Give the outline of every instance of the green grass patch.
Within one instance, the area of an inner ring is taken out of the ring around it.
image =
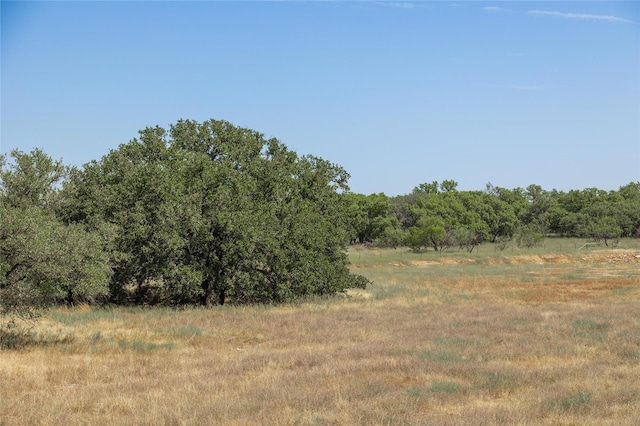
[[[555,401],[550,402],[550,406],[552,410],[563,413],[568,412],[581,412],[587,409],[589,404],[591,400],[591,396],[589,392],[585,390],[582,390],[577,393],[568,397]]]
[[[479,388],[484,389],[491,391],[499,391],[517,388],[519,384],[513,375],[507,373],[497,372],[485,372],[479,384]]]
[[[446,393],[451,394],[460,392],[460,387],[457,383],[449,381],[434,381],[431,385],[430,390],[434,393]]]
[[[594,278],[586,274],[579,273],[573,272],[570,273],[562,274],[556,278],[562,281],[579,281],[591,279]]]
[[[446,351],[428,350],[420,353],[419,356],[422,359],[440,362],[463,362],[467,360],[462,357],[454,352]]]
[[[203,331],[200,327],[193,325],[188,325],[171,330],[171,334],[178,337],[184,337],[189,338],[201,336],[203,335]]]
[[[169,350],[173,349],[173,344],[169,343],[157,343],[149,342],[142,340],[137,339],[132,341],[118,340],[118,347],[124,350],[131,350],[135,352],[143,352],[141,353],[153,352],[161,350],[169,351]]]
[[[126,312],[130,309],[120,307],[116,308],[106,307],[91,307],[85,310],[60,308],[50,310],[47,316],[58,323],[68,326],[74,326],[91,322],[107,319],[121,318],[123,311]]]
[[[415,398],[420,397],[424,394],[424,390],[422,388],[418,387],[411,387],[407,389],[406,392],[409,397],[413,397]]]
[[[573,322],[574,328],[579,331],[597,332],[606,331],[609,327],[608,323],[598,322],[587,319],[578,319]]]
[[[433,339],[433,343],[440,346],[446,346],[460,348],[465,348],[474,345],[474,341],[470,339],[461,337],[455,337],[444,336]],[[459,325],[455,328],[459,328]]]
[[[514,319],[509,322],[509,325],[513,327],[525,327],[529,325],[529,321],[522,319]]]
[[[640,287],[636,286],[626,286],[628,287],[619,288],[615,288],[612,290],[615,295],[620,296],[624,296],[630,293],[637,291]]]
[[[607,322],[599,322],[588,319],[578,319],[573,322],[574,331],[576,336],[581,337],[588,337],[595,342],[599,343],[603,343],[607,341],[608,334],[607,333],[610,326]]]

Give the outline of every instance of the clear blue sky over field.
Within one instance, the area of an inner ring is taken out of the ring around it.
[[[134,138],[144,126],[168,126],[180,119],[223,119],[277,138],[299,154],[314,154],[341,165],[350,172],[353,192],[405,194],[424,181],[455,179],[462,190],[483,189],[486,182],[509,188],[538,184],[547,189],[615,188],[640,179],[640,2],[433,2],[341,1],[215,2],[1,2],[1,152],[17,148],[27,152],[36,146],[69,164],[81,165]]]

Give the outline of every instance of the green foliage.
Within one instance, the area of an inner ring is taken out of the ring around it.
[[[414,193],[427,195],[434,194],[439,192],[439,185],[437,181],[434,181],[430,183],[424,183],[420,184],[415,188],[414,189]]]
[[[417,225],[409,229],[409,233],[405,242],[414,251],[419,252],[428,247],[432,247],[436,251],[441,251],[454,245],[454,236],[451,230],[447,230],[445,221],[437,217],[425,217],[424,219],[420,219]]]
[[[453,180],[444,180],[440,185],[440,189],[444,192],[456,192],[457,188],[458,182],[457,182]]]
[[[405,234],[405,244],[418,252],[430,247],[441,252],[454,244],[471,251],[485,240],[493,242],[498,249],[505,249],[510,241],[514,238],[519,247],[529,248],[541,244],[544,237],[551,235],[567,237],[581,237],[603,242],[607,245],[621,237],[640,237],[640,183],[631,183],[615,191],[608,192],[594,188],[564,192],[553,190],[548,192],[538,185],[530,185],[525,189],[517,188],[510,190],[498,187],[488,183],[485,191],[458,191],[456,181],[445,181],[441,184],[436,181],[418,185],[411,194],[391,198],[392,211]]]
[[[405,242],[410,247],[417,252],[429,247],[437,251],[442,251],[453,246],[458,245],[471,251],[486,239],[489,232],[489,228],[480,215],[480,207],[485,206],[478,202],[478,194],[458,192],[454,187],[450,187],[447,191],[439,193],[432,193],[413,198],[408,204],[406,210],[411,217],[413,225],[409,227]]]
[[[621,237],[629,237],[640,236],[640,184],[631,183],[615,191],[608,192],[593,188],[588,188],[582,191],[572,190],[566,193],[560,192],[554,192],[550,195],[555,201],[555,205],[547,211],[546,215],[549,219],[550,231],[562,236],[580,236],[603,242],[608,245],[609,241]]]
[[[530,227],[521,227],[517,232],[515,237],[516,243],[518,247],[525,248],[530,248],[535,247],[541,245],[545,237]]]
[[[366,196],[362,194],[348,193],[344,195],[350,205],[349,214],[349,221],[353,229],[353,234],[356,238],[351,238],[351,241],[360,243],[371,242],[384,235],[387,228],[394,226],[393,222],[387,217],[391,208],[391,201],[385,194],[373,194]]]
[[[411,194],[390,198],[381,193],[367,196],[348,192],[348,174],[340,167],[313,156],[300,157],[275,139],[265,139],[261,133],[213,119],[202,123],[182,119],[167,130],[157,126],[143,129],[138,137],[79,169],[67,167],[37,149],[27,154],[14,149],[8,159],[0,155],[0,312],[29,316],[37,314],[37,309],[56,301],[91,300],[107,293],[113,302],[222,304],[279,303],[300,297],[330,295],[350,287],[366,287],[367,279],[349,274],[345,242],[376,242],[379,246],[396,247],[404,243],[417,253],[429,249],[440,252],[456,245],[471,252],[485,241],[492,241],[497,249],[505,249],[513,239],[520,248],[536,247],[548,235],[588,238],[608,244],[622,237],[640,237],[640,181],[609,192],[593,188],[566,192],[545,190],[538,185],[510,190],[487,184],[485,191],[459,191],[455,180],[419,184]]]
[[[595,241],[603,241],[607,247],[610,241],[619,237],[622,236],[623,231],[614,217],[601,217],[596,220],[591,222],[586,226],[584,231],[586,235]]]
[[[387,217],[383,219],[385,223],[383,230],[377,241],[377,244],[382,247],[391,247],[396,248],[403,245],[407,237],[407,231],[402,228],[399,220],[395,217]]]
[[[158,127],[142,130],[139,138],[119,147],[100,160],[88,164],[82,172],[73,174],[68,188],[70,203],[64,210],[68,221],[88,223],[95,227],[106,224],[116,230],[111,258],[115,272],[111,281],[111,295],[116,299],[128,297],[127,286],[134,285],[134,297],[139,303],[148,299],[150,292],[159,290],[163,300],[175,303],[278,303],[305,296],[334,294],[350,287],[364,287],[367,281],[348,272],[345,245],[349,238],[348,201],[344,195],[348,174],[340,167],[313,156],[299,157],[275,139],[266,140],[259,132],[234,126],[224,121],[209,120],[203,123],[180,119],[168,132]]]
[[[55,202],[60,184],[68,174],[69,170],[61,161],[55,161],[39,149],[35,149],[29,154],[13,149],[9,154],[13,161],[7,166],[5,157],[0,155],[0,189],[3,204],[15,207],[24,208],[38,207],[43,208],[51,207]]]
[[[3,167],[1,175],[0,216],[2,220],[0,224],[0,312],[27,317],[33,315],[36,309],[61,299],[92,298],[106,291],[110,270],[106,253],[102,249],[101,235],[86,232],[81,225],[64,225],[55,215],[52,207],[58,201],[58,190],[56,186],[62,177],[64,169],[59,163],[52,161],[39,150],[35,150],[30,155],[14,150],[11,155],[16,161],[7,168]]]
[[[0,225],[0,270],[2,299],[0,303],[4,309],[14,310],[23,305],[41,305],[72,295],[85,298],[95,296],[105,291],[109,272],[106,253],[100,249],[100,238],[95,234],[87,233],[78,225],[66,226],[51,215],[36,208],[23,209],[1,205],[0,210],[3,219]]]
[[[480,222],[472,225],[468,227],[461,227],[456,230],[455,236],[455,240],[460,248],[464,248],[471,252],[481,244],[485,240],[486,236],[486,232],[484,228]]]
[[[477,223],[481,223],[485,225],[485,232],[492,242],[495,242],[498,237],[511,237],[519,225],[519,221],[516,215],[515,208],[498,196],[493,195],[483,192],[469,192],[465,194],[464,203],[469,211],[475,213],[477,218],[472,222]]]

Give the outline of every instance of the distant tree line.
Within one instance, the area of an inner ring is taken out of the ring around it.
[[[347,244],[373,244],[390,247],[407,246],[416,251],[461,248],[471,251],[486,241],[500,248],[512,243],[532,247],[548,236],[583,237],[609,244],[620,237],[640,237],[640,181],[609,192],[591,188],[566,192],[546,191],[537,185],[509,190],[488,184],[484,191],[458,191],[455,180],[419,184],[410,194],[394,197],[378,194],[364,195],[350,192],[347,183],[349,176],[343,168],[317,157],[297,155],[276,139],[266,139],[258,132],[213,119],[202,123],[182,119],[168,129],[147,127],[134,139],[81,168],[69,167],[36,149],[29,153],[13,150],[8,157],[0,156],[0,312],[28,316],[42,305],[88,301],[121,304],[222,304],[281,303],[308,296],[332,295],[352,287],[364,288],[369,281],[348,271]]]
[[[374,242],[380,246],[394,247],[404,245],[418,251],[430,249],[440,252],[454,246],[471,251],[483,242],[493,242],[499,248],[505,248],[510,242],[522,247],[530,247],[541,243],[545,237],[579,237],[608,244],[622,237],[640,237],[640,182],[633,182],[621,187],[616,191],[606,191],[593,188],[565,192],[555,190],[547,191],[535,184],[525,188],[506,189],[487,184],[484,191],[458,191],[456,181],[446,180],[440,183],[436,182],[419,184],[410,194],[393,197],[389,197],[381,193],[368,195],[350,193],[346,195],[351,204],[352,243]]]

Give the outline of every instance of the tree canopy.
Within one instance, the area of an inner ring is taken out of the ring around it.
[[[348,205],[342,194],[347,189],[348,174],[340,167],[313,156],[300,157],[275,139],[266,139],[259,132],[235,126],[225,121],[210,120],[201,123],[181,119],[167,131],[159,127],[148,128],[140,132],[140,136],[73,174],[65,189],[69,194],[63,210],[67,223],[81,223],[96,231],[107,225],[115,228],[111,259],[114,273],[109,288],[114,299],[126,297],[128,287],[133,286],[136,301],[149,299],[151,292],[169,302],[207,304],[272,302],[279,303],[303,296],[333,294],[351,287],[365,287],[366,279],[349,273],[345,247],[351,229],[346,217]]]

